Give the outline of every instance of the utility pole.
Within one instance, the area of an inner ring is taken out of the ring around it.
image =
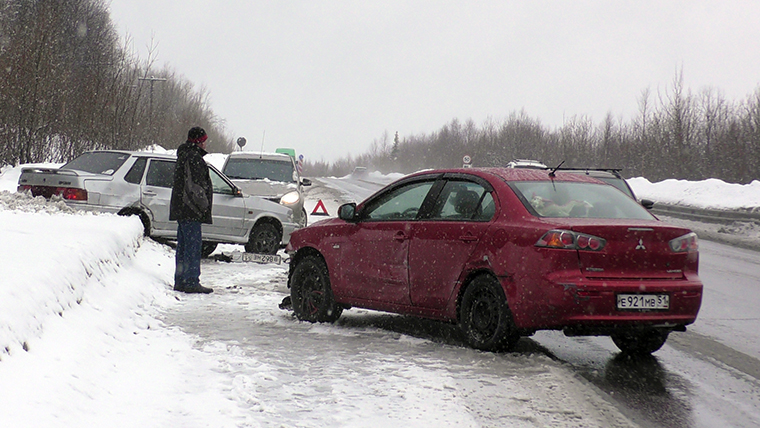
[[[149,101],[149,131],[151,135],[151,142],[155,143],[154,139],[155,133],[153,127],[153,98],[154,82],[163,82],[167,80],[166,78],[154,77],[153,76],[149,77],[145,77],[138,77],[138,80],[142,81],[146,81],[150,82]]]

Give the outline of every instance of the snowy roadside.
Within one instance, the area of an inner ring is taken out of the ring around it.
[[[709,209],[728,210],[755,210],[760,209],[760,181],[756,180],[744,185],[740,184],[728,183],[718,179],[710,179],[698,181],[693,181],[670,179],[654,183],[642,177],[626,179],[638,198],[645,198],[661,203]]]
[[[681,180],[666,180],[656,183],[652,183],[642,177],[627,180],[638,197],[652,200],[661,203],[705,209],[730,210],[760,210],[760,181],[755,181],[746,185],[733,184],[714,179],[692,182]],[[755,223],[737,221],[730,224],[707,223],[666,216],[660,216],[665,222],[688,228],[696,232],[701,239],[712,241],[749,249],[760,251],[760,226]]]
[[[178,304],[168,286],[173,273],[173,256],[167,248],[141,237],[142,226],[136,218],[72,213],[62,202],[54,203],[0,191],[0,271],[4,272],[0,286],[0,385],[0,411],[4,426],[90,427],[95,426],[129,427],[198,426],[238,426],[240,411],[228,394],[228,379],[218,371],[218,360],[194,348],[195,339],[175,328],[168,328],[158,321],[159,313]]]

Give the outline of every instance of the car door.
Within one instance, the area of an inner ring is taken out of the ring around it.
[[[212,210],[213,224],[203,224],[203,228],[204,237],[225,240],[229,237],[240,237],[245,233],[244,226],[245,219],[248,213],[244,198],[236,194],[235,189],[232,184],[225,180],[217,170],[213,167],[209,165],[209,171],[214,193],[213,199]]]
[[[232,237],[240,237],[245,233],[244,223],[247,213],[244,198],[237,196],[232,185],[220,175],[216,169],[210,166],[209,171],[214,192],[212,208],[213,224],[202,224],[202,231],[204,239],[225,241]],[[142,191],[142,202],[151,212],[153,219],[153,226],[157,236],[176,236],[177,221],[169,221],[169,210],[173,181],[175,161],[162,159],[150,159]]]
[[[461,176],[448,179],[432,205],[429,213],[423,213],[422,217],[412,225],[409,255],[410,287],[410,297],[413,305],[434,308],[442,308],[448,302],[467,261],[489,227],[495,211],[495,207],[490,185],[483,180],[471,181],[465,177]]]
[[[341,270],[351,297],[373,301],[406,305],[410,305],[409,290],[408,256],[412,224],[435,181],[434,179],[426,179],[402,184],[379,195],[366,203],[359,212],[360,219],[347,242],[351,249],[344,254],[349,254],[350,258],[343,261]]]
[[[150,212],[152,219],[152,225],[155,235],[159,236],[176,235],[176,222],[169,222],[169,210],[173,181],[173,177],[175,165],[175,161],[170,159],[149,159],[145,176],[144,184],[141,187],[141,202]]]

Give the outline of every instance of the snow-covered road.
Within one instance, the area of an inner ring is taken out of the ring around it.
[[[162,321],[198,338],[198,347],[216,356],[231,379],[232,394],[240,406],[247,409],[246,423],[269,427],[289,426],[310,427],[338,426],[343,427],[476,427],[499,426],[522,427],[621,427],[632,426],[622,414],[597,394],[596,389],[547,356],[532,353],[498,354],[479,352],[466,347],[458,338],[455,329],[446,324],[357,309],[347,311],[336,325],[303,323],[296,320],[289,311],[280,310],[277,305],[286,294],[286,268],[239,263],[222,263],[206,260],[202,266],[204,283],[215,288],[214,296],[181,296],[182,303],[165,313]]]

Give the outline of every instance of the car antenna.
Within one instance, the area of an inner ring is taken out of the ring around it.
[[[555,173],[565,162],[565,160],[562,161],[562,162],[553,169],[550,171],[548,175],[551,177],[555,177],[556,176]]]
[[[263,157],[263,150],[265,135],[266,131],[265,130],[263,131],[261,147],[260,152],[260,159],[264,158]]]

